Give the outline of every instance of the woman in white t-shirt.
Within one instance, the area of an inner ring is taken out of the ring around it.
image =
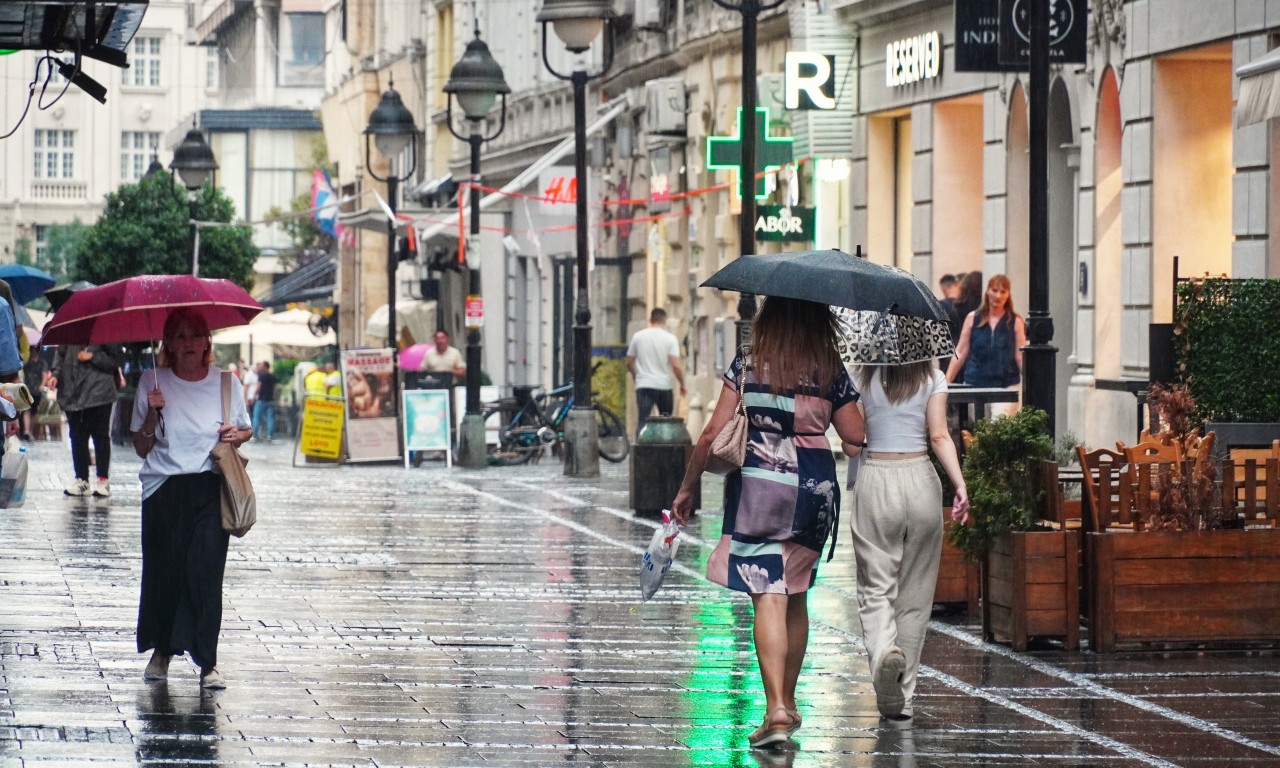
[[[953,514],[967,515],[968,497],[955,447],[947,428],[947,381],[933,360],[894,366],[864,366],[855,375],[861,394],[858,404],[865,417],[867,441],[864,447],[844,442],[843,450],[851,456],[866,451],[853,486],[851,523],[856,560],[859,609],[879,710],[886,718],[904,720],[911,717],[916,675],[931,610],[941,550],[943,505],[941,483],[927,453],[930,444],[954,486]]]
[[[188,653],[200,669],[201,688],[225,688],[225,681],[216,666],[222,607],[222,583],[229,538],[221,525],[221,483],[209,453],[219,441],[241,446],[253,435],[240,381],[232,374],[229,423],[223,423],[221,371],[212,364],[210,329],[202,316],[191,309],[181,309],[170,314],[165,324],[157,368],[142,374],[131,420],[135,450],[145,460],[139,474],[142,485],[142,580],[137,632],[137,651],[154,650],[143,676],[147,680],[165,680],[171,657]]]

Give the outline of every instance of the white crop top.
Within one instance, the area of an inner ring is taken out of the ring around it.
[[[900,403],[889,403],[881,383],[880,369],[876,368],[860,400],[864,410],[868,451],[888,453],[907,453],[926,450],[929,438],[926,413],[927,400],[934,394],[948,392],[945,374],[938,367],[931,371],[932,385],[922,387],[910,397]]]

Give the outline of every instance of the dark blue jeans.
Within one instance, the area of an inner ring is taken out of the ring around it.
[[[639,388],[636,391],[638,420],[637,433],[637,440],[651,414],[652,409],[656,406],[660,416],[669,416],[673,414],[674,400],[673,390],[667,389]]]

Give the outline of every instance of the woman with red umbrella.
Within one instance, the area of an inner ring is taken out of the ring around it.
[[[222,607],[222,582],[230,535],[222,529],[220,509],[221,482],[209,453],[219,441],[239,446],[253,435],[240,381],[232,380],[229,423],[223,423],[221,371],[212,365],[210,326],[198,308],[182,308],[170,313],[164,324],[158,367],[142,375],[131,421],[135,448],[144,461],[140,476],[143,488],[142,519],[142,583],[137,632],[138,651],[154,650],[143,676],[148,680],[166,679],[171,657],[188,652],[199,667],[202,688],[224,688],[226,683],[216,666]]]

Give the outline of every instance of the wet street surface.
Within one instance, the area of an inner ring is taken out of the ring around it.
[[[833,562],[822,565],[810,602],[812,637],[799,697],[804,726],[783,750],[749,750],[745,740],[763,716],[763,700],[750,639],[750,602],[705,581],[704,564],[721,528],[718,509],[708,511],[692,526],[662,589],[642,606],[638,586],[638,560],[656,524],[629,513],[627,465],[602,464],[601,479],[567,479],[555,460],[527,467],[464,470],[429,461],[417,470],[386,466],[292,467],[290,443],[245,446],[259,499],[260,522],[245,538],[231,540],[219,665],[229,684],[225,691],[200,692],[195,666],[175,658],[168,682],[144,683],[134,637],[140,572],[138,461],[127,447],[115,447],[110,500],[65,498],[71,463],[66,445],[33,443],[27,505],[0,512],[0,766],[162,766],[819,766],[904,768],[990,766],[1280,766],[1280,653],[1265,651],[1096,654],[1047,649],[1022,654],[982,642],[973,620],[961,614],[937,614],[927,643],[912,728],[880,723],[861,643],[847,521]],[[708,481],[703,502],[715,507],[719,489]]]

